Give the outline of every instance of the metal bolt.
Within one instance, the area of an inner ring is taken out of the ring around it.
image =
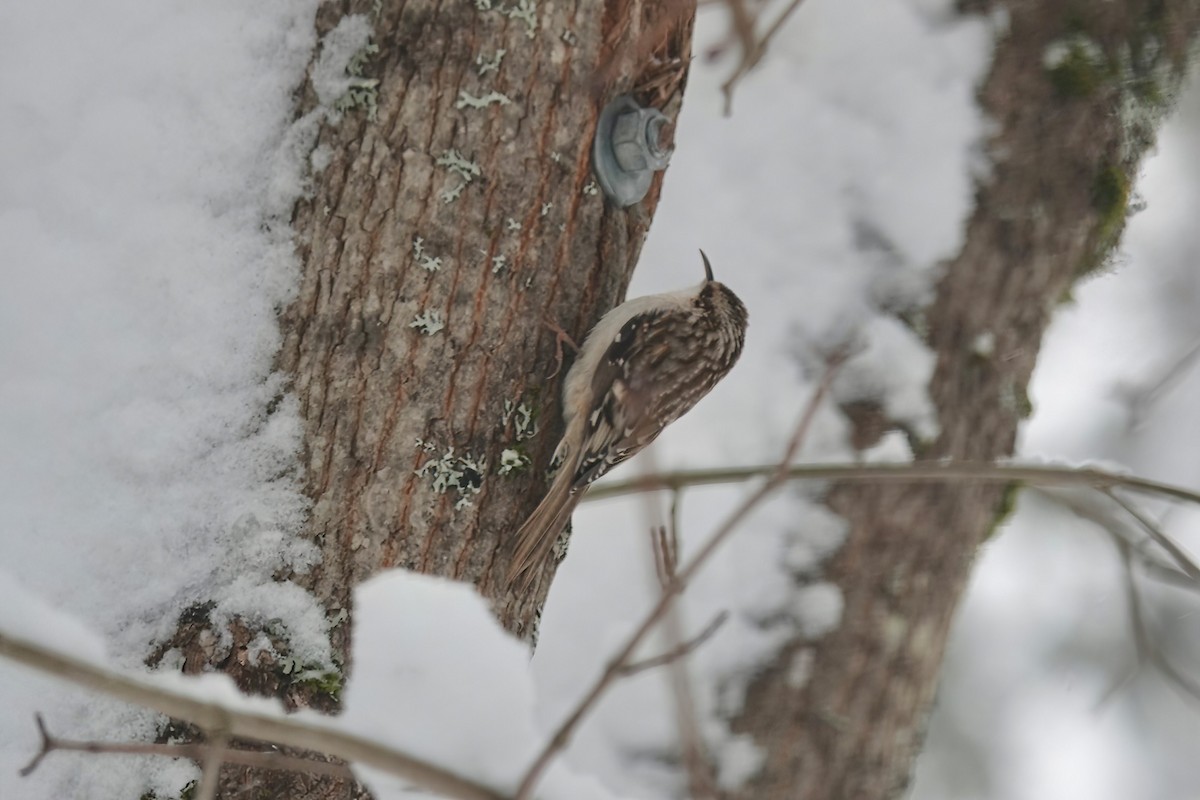
[[[665,170],[672,152],[663,147],[661,139],[663,128],[670,120],[656,109],[640,107],[630,96],[624,95],[611,102],[601,113],[593,146],[594,166],[598,181],[606,196],[620,207],[627,207],[640,201],[647,193],[655,171]]]

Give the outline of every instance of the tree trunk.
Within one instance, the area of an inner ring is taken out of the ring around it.
[[[1049,317],[1077,280],[1102,265],[1118,239],[1126,217],[1131,181],[1183,72],[1185,56],[1200,24],[1200,4],[1192,0],[1135,0],[1085,4],[1039,0],[964,3],[968,10],[1007,14],[1010,30],[997,44],[992,68],[979,99],[999,128],[989,148],[994,170],[978,191],[963,250],[947,268],[925,318],[926,340],[939,359],[930,389],[942,428],[936,442],[914,445],[919,457],[988,460],[1012,454],[1018,422],[1029,412],[1025,391]],[[824,579],[836,582],[845,597],[841,626],[818,641],[794,640],[752,684],[737,729],[751,734],[767,753],[764,769],[738,796],[795,800],[896,797],[906,788],[933,697],[947,632],[979,545],[997,523],[1012,497],[996,487],[856,486],[836,485],[827,496],[828,505],[850,522],[849,540],[829,564]]]
[[[550,582],[548,572],[533,595],[504,596],[503,582],[512,534],[545,491],[544,473],[560,431],[555,323],[577,338],[622,297],[657,202],[657,184],[644,202],[626,210],[616,209],[599,193],[591,166],[592,133],[600,111],[614,96],[631,91],[673,116],[678,110],[690,39],[690,16],[661,26],[658,4],[634,2],[537,7],[530,17],[497,2],[486,12],[465,3],[390,3],[378,13],[373,41],[380,47],[363,73],[379,80],[376,121],[357,113],[321,130],[320,143],[331,154],[311,198],[298,206],[294,221],[304,267],[299,300],[284,314],[281,367],[294,376],[305,424],[305,474],[314,504],[310,533],[324,556],[315,574],[300,579],[335,610],[348,607],[351,588],[383,567],[400,567],[475,583],[514,632],[528,632]],[[317,26],[326,32],[355,8],[332,2],[322,7]],[[502,473],[504,450],[528,455],[530,463]],[[445,326],[435,332],[415,321],[437,315]],[[468,98],[497,98],[479,109]],[[659,35],[637,48],[647,29]],[[474,163],[465,175],[453,160]]]
[[[506,594],[503,583],[515,530],[544,494],[546,469],[561,429],[558,395],[564,372],[556,358],[555,323],[578,340],[602,314],[621,300],[657,204],[661,173],[642,202],[622,210],[607,202],[592,174],[591,146],[600,110],[626,92],[676,118],[687,73],[694,5],[635,0],[553,5],[517,0],[371,2],[324,2],[315,21],[324,44],[347,15],[363,14],[372,28],[371,44],[350,62],[357,83],[338,105],[345,113],[322,123],[314,152],[310,194],[295,209],[293,225],[303,269],[297,300],[283,312],[280,368],[292,376],[304,423],[304,478],[313,504],[308,534],[322,553],[311,573],[279,576],[305,587],[327,606],[335,654],[347,665],[351,592],[357,584],[383,568],[400,567],[474,583],[509,630],[531,637],[554,567],[549,565],[530,594]],[[292,707],[337,708],[340,676],[294,681],[271,662],[241,663],[238,649],[258,633],[238,623],[232,650],[215,649],[205,606],[181,618],[178,635],[158,649],[180,648],[189,672],[223,668],[244,690],[283,697]],[[335,780],[225,767],[222,794],[236,797],[253,785],[256,797],[335,798],[364,793]],[[320,105],[319,53],[300,95],[298,120]]]

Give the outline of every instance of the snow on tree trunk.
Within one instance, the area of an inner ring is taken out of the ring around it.
[[[981,182],[962,253],[946,267],[934,302],[914,325],[938,356],[930,391],[939,412],[941,433],[935,442],[914,445],[919,457],[988,460],[1012,454],[1018,421],[1030,412],[1025,392],[1043,334],[1055,307],[1067,298],[1072,284],[1103,265],[1118,239],[1128,211],[1131,182],[1177,85],[1200,23],[1200,3],[1147,0],[1084,4],[1035,0],[963,2],[964,10],[1002,15],[1008,21],[979,100],[998,125],[989,150],[991,174]],[[897,797],[905,791],[935,690],[947,632],[977,550],[1007,509],[1012,496],[996,487],[838,485],[826,496],[830,506],[850,522],[849,538],[824,575],[841,589],[845,602],[840,627],[817,641],[794,640],[753,682],[736,729],[750,734],[766,753],[763,769],[737,796],[797,800]],[[879,409],[857,408],[853,414],[862,447],[891,425]]]
[[[311,190],[295,209],[293,223],[302,269],[298,297],[282,314],[281,369],[292,376],[304,423],[304,479],[313,504],[308,534],[321,552],[319,564],[308,574],[280,575],[310,590],[328,609],[335,653],[347,654],[351,589],[381,569],[400,567],[474,583],[510,631],[531,636],[554,568],[549,565],[529,595],[505,594],[503,583],[515,530],[544,494],[546,469],[561,427],[557,398],[564,370],[557,370],[555,323],[578,340],[603,313],[622,299],[657,203],[661,173],[643,202],[623,210],[607,203],[592,174],[591,148],[596,120],[606,103],[626,92],[676,118],[687,71],[694,9],[681,4],[618,0],[603,3],[545,4],[519,0],[461,2],[326,2],[315,20],[321,42],[299,96],[298,120],[320,124],[312,154]],[[188,672],[222,668],[245,690],[284,698],[293,707],[337,708],[339,680],[297,680],[276,664],[242,657],[257,632],[252,624],[235,623],[232,648],[215,647],[205,605],[181,617],[178,634],[158,649],[180,648]],[[355,797],[365,790],[327,779],[226,767],[221,781],[225,797],[255,785],[255,797]]]

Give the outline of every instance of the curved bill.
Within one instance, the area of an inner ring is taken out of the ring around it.
[[[703,250],[699,250],[703,260],[706,276],[706,280],[711,283],[714,279],[714,278],[710,262]]]

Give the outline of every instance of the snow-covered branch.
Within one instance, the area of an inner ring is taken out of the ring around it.
[[[227,736],[253,739],[322,752],[356,763],[373,767],[445,796],[462,800],[505,800],[505,794],[442,768],[371,740],[325,726],[278,714],[262,713],[233,707],[198,697],[183,689],[167,688],[153,681],[120,673],[35,643],[0,632],[0,656],[93,690],[190,722],[203,729],[221,731]]]

